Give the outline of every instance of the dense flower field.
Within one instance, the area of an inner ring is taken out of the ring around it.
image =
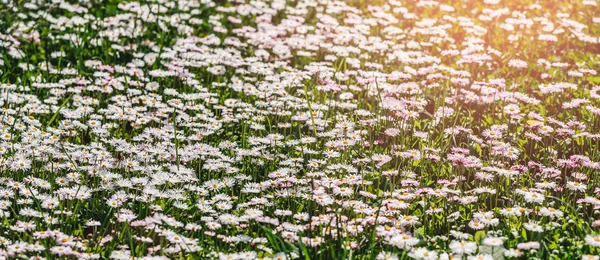
[[[231,1],[189,0],[125,1],[1,0],[0,13],[0,258],[28,259],[558,259],[600,259],[600,3],[595,0],[455,0],[451,1],[413,0],[239,0]]]

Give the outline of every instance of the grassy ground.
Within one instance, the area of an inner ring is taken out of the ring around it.
[[[154,258],[188,259],[599,259],[600,251],[600,183],[600,99],[600,11],[597,1],[486,0],[482,1],[366,1],[362,0],[232,1],[187,0],[173,1],[3,1],[0,9],[0,257],[42,259]]]

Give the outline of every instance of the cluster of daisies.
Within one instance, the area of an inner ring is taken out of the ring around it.
[[[488,0],[466,1],[405,0],[198,0],[10,1],[1,1],[0,16],[0,259],[448,259],[600,259],[600,8],[597,0]]]

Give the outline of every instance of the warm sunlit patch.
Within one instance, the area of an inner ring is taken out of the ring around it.
[[[215,1],[205,0],[107,1],[1,1],[0,15],[0,259],[506,259],[600,259],[600,118],[600,11],[596,0],[480,0],[476,1],[350,0],[251,0]]]

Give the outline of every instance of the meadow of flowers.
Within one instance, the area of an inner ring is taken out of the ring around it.
[[[476,259],[600,259],[600,2],[593,0],[272,0],[84,0],[0,0],[0,259]]]

